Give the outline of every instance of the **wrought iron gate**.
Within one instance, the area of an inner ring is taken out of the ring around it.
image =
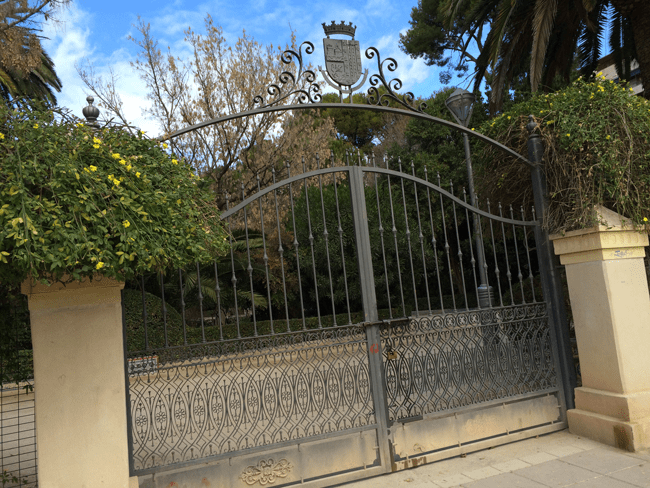
[[[425,169],[379,167],[366,161],[336,167],[333,156],[324,167],[292,176],[288,165],[283,180],[259,191],[222,215],[232,234],[230,255],[210,263],[141,280],[139,290],[125,290],[127,340],[134,350],[128,352],[132,469],[144,486],[168,487],[172,481],[197,486],[288,485],[298,483],[325,486],[370,476],[566,428],[565,404],[549,300],[540,279],[545,262],[539,250],[539,220],[522,211],[477,209],[439,180],[432,184]],[[477,270],[478,253],[484,253],[485,284]],[[481,287],[490,291],[487,303],[478,295]],[[484,249],[475,247],[475,228]]]

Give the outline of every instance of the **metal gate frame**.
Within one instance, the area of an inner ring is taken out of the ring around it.
[[[348,171],[350,185],[375,421],[379,464],[362,472],[343,472],[333,477],[322,477],[310,481],[310,486],[324,486],[414,466],[460,453],[464,453],[567,427],[566,410],[573,407],[573,388],[575,387],[575,371],[573,370],[564,303],[554,258],[548,237],[542,226],[543,215],[546,213],[545,185],[542,165],[543,146],[540,137],[533,133],[535,125],[530,116],[529,160],[497,142],[459,125],[425,114],[423,105],[416,107],[410,103],[414,99],[412,94],[400,96],[393,92],[395,79],[387,82],[383,74],[383,63],[395,63],[390,57],[382,63],[376,48],[370,48],[365,52],[369,59],[376,55],[380,74],[370,77],[376,98],[369,97],[374,105],[320,103],[319,86],[311,78],[309,91],[295,89],[295,80],[315,73],[303,69],[301,44],[300,51],[287,50],[282,60],[287,63],[298,61],[298,77],[291,76],[294,86],[283,94],[281,88],[271,93],[276,99],[257,109],[214,119],[179,131],[162,140],[172,139],[188,132],[236,118],[251,116],[266,112],[320,108],[345,108],[401,114],[447,126],[498,147],[530,167],[538,222],[533,226],[544,295],[547,301],[553,363],[559,372],[557,377],[558,420],[540,427],[479,440],[468,445],[459,444],[456,448],[440,449],[418,456],[399,457],[394,444],[395,426],[407,423],[389,420],[382,335],[386,322],[378,320],[364,184],[364,172],[389,174],[428,185],[479,216],[510,222],[471,206],[438,187],[406,174],[372,167],[350,166],[336,169],[336,171]],[[322,170],[292,177],[263,190],[261,194],[292,181],[333,171]],[[259,198],[260,192],[222,214],[222,220]],[[257,466],[248,466],[252,473],[285,468],[260,461]],[[281,102],[293,94],[298,95],[300,105],[282,105]],[[126,394],[130,437],[134,420],[131,418],[131,400]],[[131,475],[158,472],[155,470],[135,471],[131,458]],[[380,97],[375,87],[380,82],[388,90]],[[386,106],[387,98],[403,106],[399,109]],[[508,401],[523,401],[530,396],[509,398]],[[311,43],[302,43],[307,46],[306,53],[313,51]],[[182,463],[172,467],[180,468],[188,463]],[[507,405],[501,400],[493,403]]]

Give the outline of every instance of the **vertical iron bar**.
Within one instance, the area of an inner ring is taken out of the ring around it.
[[[250,296],[253,320],[254,332],[254,336],[257,337],[258,333],[256,319],[256,313],[254,299],[254,289],[252,275],[253,270],[251,262],[250,253],[249,233],[248,229],[247,216],[247,205],[243,206],[244,216],[244,223],[246,243],[247,259],[248,260],[247,271],[249,276],[250,292]],[[243,202],[245,199],[245,188],[243,183],[241,184],[242,200]]]
[[[444,315],[444,307],[442,291],[442,286],[440,277],[438,260],[437,251],[437,242],[435,236],[435,231],[433,222],[431,202],[430,191],[429,187],[427,185],[427,196],[431,230],[432,236],[432,245],[434,252],[434,256],[436,272],[440,303],[441,311]],[[428,184],[428,173],[426,164],[424,168],[425,176],[425,180]]]
[[[468,302],[463,266],[463,256],[458,229],[457,214],[454,200],[452,200],[452,205],[454,222],[455,232],[457,237],[458,255],[462,286],[464,301],[466,310],[469,310],[469,306]],[[453,183],[450,179],[450,193],[454,196]]]
[[[511,299],[511,305],[514,305],[514,294],[511,281],[512,275],[511,270],[509,264],[509,260],[506,241],[504,223],[501,221],[502,235],[504,247],[504,253],[506,260],[506,267],[507,271],[506,275],[508,279],[509,286]],[[499,211],[499,216],[503,218],[502,207],[500,201],[498,205]]]
[[[377,301],[375,291],[371,248],[362,169],[360,166],[353,166],[349,170],[352,211],[354,223],[362,298],[364,313],[364,322],[374,323],[366,328],[369,358],[369,365],[376,420],[379,425],[378,432],[378,439],[380,463],[387,473],[391,468],[391,463],[388,433],[388,406],[385,387],[385,377],[380,332],[378,321]]]
[[[414,189],[414,194],[416,205],[416,210],[418,225],[419,238],[422,256],[423,273],[425,281],[425,288],[427,300],[427,304],[429,313],[430,315],[432,311],[431,306],[430,293],[428,281],[428,275],[426,265],[425,253],[424,246],[424,236],[422,230],[421,220],[419,206],[419,201],[417,188],[417,184],[415,182],[413,183]],[[412,176],[415,177],[415,169],[413,161],[411,162]]]
[[[215,292],[217,299],[217,312],[214,317],[218,317],[219,325],[219,340],[223,340],[223,329],[221,312],[220,299],[220,293],[221,289],[220,289],[218,273],[217,262],[215,258],[214,262],[215,278]]]
[[[514,243],[516,260],[517,264],[518,272],[518,276],[521,292],[522,300],[522,304],[526,303],[524,292],[523,275],[521,271],[520,259],[519,258],[517,239],[516,233],[516,229],[514,224],[512,224],[513,237]],[[513,210],[512,205],[509,206],[510,212],[510,218],[514,221],[514,214]]]
[[[290,330],[290,321],[288,309],[288,302],[286,288],[286,284],[284,264],[283,257],[284,250],[282,244],[282,238],[279,214],[279,209],[277,197],[277,191],[278,190],[274,189],[274,199],[276,214],[276,219],[278,231],[278,240],[279,244],[278,251],[280,256],[280,260],[282,277],[283,290],[285,309],[285,314],[287,325],[287,332],[291,331]],[[273,184],[277,183],[276,182],[275,168],[272,168],[272,172]]]
[[[333,326],[337,326],[336,317],[336,313],[334,297],[333,284],[329,251],[328,233],[327,228],[323,194],[322,177],[320,172],[318,176],[323,224],[323,236],[325,243],[327,262],[328,275],[329,279],[333,321]],[[320,171],[320,160],[318,152],[316,155],[317,167]]]
[[[492,288],[489,283],[488,264],[485,258],[483,230],[481,223],[481,215],[477,213],[474,213],[474,221],[476,226],[476,230],[478,234],[478,247],[477,252],[480,256],[479,264],[482,264],[483,273],[481,277],[482,283],[480,287],[484,293],[484,302],[483,304],[484,308],[493,307]],[[479,208],[478,197],[477,199],[476,208]]]
[[[396,262],[398,274],[402,311],[403,316],[406,317],[406,309],[404,301],[404,297],[402,280],[401,275],[401,268],[399,258],[399,254],[397,238],[397,228],[396,230],[394,211],[392,197],[392,190],[390,181],[390,177],[391,176],[387,175],[388,188],[389,194],[389,198],[391,213],[392,231],[394,239]],[[389,169],[388,161],[384,155],[384,159],[386,164],[386,169]]]
[[[332,173],[334,186],[337,216],[338,229],[337,230],[339,235],[341,254],[343,275],[344,279],[344,284],[346,301],[348,316],[348,323],[352,325],[351,313],[349,299],[349,293],[348,289],[346,268],[344,251],[343,236],[343,230],[341,224],[339,202],[338,195],[338,191],[336,177],[336,173]],[[334,162],[334,155],[331,151],[331,158]]]
[[[167,311],[165,298],[164,291],[164,277],[162,271],[159,273],[160,281],[160,287],[162,302],[163,321],[164,331],[165,344],[167,344],[167,336],[168,332],[167,325]]]
[[[375,186],[375,192],[377,204],[378,220],[378,229],[380,234],[380,238],[384,270],[384,274],[386,287],[386,294],[388,303],[389,317],[391,320],[393,317],[389,284],[389,280],[387,270],[387,266],[384,239],[384,228],[382,223],[381,214],[379,194],[378,176],[374,172]],[[372,158],[373,167],[376,167],[374,155],[373,153]]]
[[[149,350],[148,333],[147,315],[146,304],[146,300],[144,282],[144,277],[141,275],[140,279],[141,283],[140,282],[142,295],[143,324],[144,328],[145,350]],[[165,344],[167,344],[166,328],[164,329],[165,337]]]
[[[294,239],[293,243],[296,255],[296,259],[298,279],[298,284],[300,300],[302,321],[303,325],[303,330],[306,330],[306,323],[304,311],[304,305],[301,281],[301,277],[299,259],[299,243],[297,239],[297,235],[295,219],[295,212],[292,189],[292,184],[289,182],[290,207],[291,205],[292,221],[293,225]],[[288,176],[290,179],[290,164],[287,162],[286,164]],[[289,321],[288,324],[289,327]]]
[[[489,218],[490,228],[490,233],[492,244],[493,255],[494,259],[496,280],[498,289],[500,306],[503,307],[502,291],[500,281],[500,270],[498,265],[494,235],[493,226],[493,220]],[[491,213],[489,198],[487,201],[487,207],[488,213]]]
[[[184,292],[182,278],[182,270],[183,269],[179,268],[179,281],[180,285],[181,307],[182,324],[183,332],[183,337],[184,345],[187,345],[186,324],[185,311],[185,307]],[[165,338],[165,347],[169,347],[167,342],[167,338]]]
[[[529,277],[531,284],[531,290],[533,299],[533,303],[537,302],[535,295],[534,284],[534,279],[533,274],[530,257],[530,251],[528,243],[527,227],[525,226],[523,227],[524,233],[524,241],[527,259],[529,270]],[[524,210],[522,205],[521,208],[521,214],[522,220],[525,220],[525,215]]]
[[[472,232],[470,222],[469,212],[467,208],[465,208],[467,228],[468,230],[470,254],[470,263],[472,267],[472,273],[474,280],[475,290],[477,302],[477,307],[480,311],[481,308],[476,271],[476,261],[474,257],[474,253],[472,243]],[[464,202],[467,203],[467,193],[463,187],[463,194]]]
[[[238,299],[237,294],[237,279],[235,273],[234,255],[232,234],[231,223],[231,219],[232,218],[228,217],[228,230],[230,246],[231,265],[231,269],[232,273],[231,281],[233,288],[233,293],[235,305],[235,311],[237,334],[237,338],[241,338],[240,322],[239,317]],[[226,209],[229,210],[229,194],[226,194]]]
[[[305,193],[305,197],[307,216],[308,227],[309,233],[308,237],[310,244],[312,259],[312,267],[314,280],[315,298],[317,311],[318,323],[319,328],[322,328],[318,287],[318,279],[315,266],[315,261],[314,240],[311,223],[310,215],[310,211],[307,181],[306,177],[303,181],[303,188]],[[303,173],[306,173],[304,155],[302,159]]]
[[[262,239],[263,241],[263,257],[265,268],[265,272],[267,288],[267,304],[270,321],[270,330],[271,334],[274,334],[274,328],[272,308],[268,262],[269,260],[267,251],[265,235],[264,218],[261,196],[258,200],[260,215]],[[256,175],[258,194],[261,190],[259,172]]]
[[[198,295],[199,303],[200,315],[202,335],[202,342],[206,342],[204,322],[203,305],[203,297],[201,283],[199,264],[197,260],[196,264],[197,276]]]
[[[441,210],[442,226],[444,233],[445,243],[444,247],[447,258],[449,274],[451,290],[453,306],[454,312],[458,311],[457,310],[455,298],[455,294],[452,273],[450,257],[449,251],[450,247],[448,242],[448,238],[446,230],[446,224],[445,220],[443,200],[442,193],[440,193],[440,206]],[[441,182],[440,175],[438,172],[437,177],[438,181],[438,185],[441,189]]]
[[[410,238],[411,235],[410,230],[408,219],[407,207],[405,199],[404,180],[403,178],[400,178],[400,184],[401,188],[403,205],[404,209],[405,227],[406,231],[405,232],[408,248],[409,259],[411,271],[412,282],[416,316],[419,316],[419,311],[417,293],[417,289],[415,275],[415,271],[413,263],[412,250]],[[402,167],[400,158],[398,158],[399,171],[402,173]]]

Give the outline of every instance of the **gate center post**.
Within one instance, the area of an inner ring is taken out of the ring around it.
[[[359,166],[352,166],[349,172],[352,209],[358,260],[364,316],[364,321],[370,324],[366,328],[370,375],[376,421],[379,426],[378,433],[378,445],[380,462],[387,472],[391,470],[392,460],[390,453],[390,442],[388,434],[388,408],[387,404],[385,374],[378,317],[371,248],[365,197],[365,187],[363,177],[363,169]]]

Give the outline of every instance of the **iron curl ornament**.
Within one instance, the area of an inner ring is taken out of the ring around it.
[[[384,70],[393,72],[397,69],[398,65],[397,61],[393,58],[387,58],[382,61],[379,51],[374,47],[369,47],[365,52],[366,59],[373,59],[376,55],[377,59],[378,73],[371,75],[369,79],[371,86],[368,90],[367,104],[371,105],[382,106],[389,106],[391,99],[409,110],[414,111],[422,114],[427,107],[425,102],[414,106],[415,96],[411,91],[401,95],[397,93],[402,87],[402,81],[398,78],[394,78],[388,81]],[[386,93],[380,94],[378,86],[382,86],[386,89]]]
[[[265,104],[265,98],[261,95],[254,96],[253,105],[261,105],[257,108],[264,108],[276,105],[290,97],[296,96],[299,104],[316,103],[322,101],[320,86],[316,81],[316,75],[314,71],[310,69],[305,69],[303,58],[303,48],[305,54],[311,55],[314,51],[314,46],[310,41],[305,41],[299,46],[298,50],[292,49],[288,49],[283,52],[281,56],[281,61],[289,66],[297,62],[297,72],[295,75],[292,71],[286,70],[279,75],[277,83],[272,84],[267,88],[267,92],[272,99]],[[306,82],[306,86],[299,86],[302,81]]]

